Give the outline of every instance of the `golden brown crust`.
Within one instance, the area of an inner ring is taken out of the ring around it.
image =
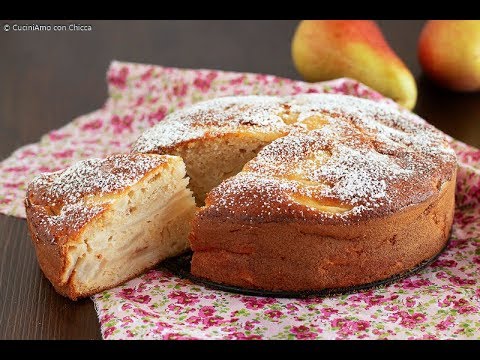
[[[436,255],[447,243],[453,218],[455,185],[455,173],[450,181],[446,182],[440,193],[419,204],[408,207],[392,215],[362,221],[355,224],[336,223],[328,224],[289,221],[254,224],[224,218],[214,218],[201,214],[195,218],[190,240],[194,252],[192,262],[192,274],[217,282],[252,288],[293,291],[344,287],[377,281],[408,270],[424,260]]]

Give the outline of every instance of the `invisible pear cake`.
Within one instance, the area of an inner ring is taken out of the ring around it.
[[[228,97],[202,102],[171,114],[158,124],[144,133],[133,146],[133,152],[176,155],[183,158],[197,204],[202,205],[194,217],[189,238],[193,254],[191,270],[194,275],[216,282],[250,288],[292,291],[345,287],[378,281],[406,271],[440,252],[448,240],[453,218],[456,171],[456,157],[445,135],[409,111],[396,108],[392,105],[344,95],[326,94],[304,94],[285,97],[263,96]]]
[[[120,284],[155,266],[164,259],[180,254],[190,247],[193,251],[191,270],[193,275],[223,284],[267,290],[297,291],[347,287],[375,282],[404,272],[439,253],[448,240],[453,218],[456,171],[456,158],[445,135],[414,114],[391,105],[344,95],[322,94],[306,94],[286,97],[262,96],[227,97],[202,102],[171,114],[140,137],[133,146],[131,153],[81,161],[62,171],[39,175],[29,185],[25,202],[28,226],[41,268],[58,292],[75,300]]]

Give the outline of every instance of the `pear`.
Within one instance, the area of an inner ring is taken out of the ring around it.
[[[417,95],[417,89],[414,77],[402,61],[388,45],[375,21],[359,20],[304,20],[298,25],[292,41],[292,56],[298,72],[308,81],[314,82],[343,77],[353,78],[369,86],[384,95],[391,98],[406,108],[411,109],[415,106]]]
[[[418,46],[418,54],[419,60],[425,74],[436,83],[445,88],[456,91],[480,91],[480,20],[437,20],[435,21],[428,21],[424,27],[420,36]]]

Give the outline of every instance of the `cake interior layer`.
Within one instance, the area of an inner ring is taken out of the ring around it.
[[[256,156],[261,149],[280,136],[280,134],[262,134],[241,133],[237,134],[227,134],[220,137],[207,138],[201,141],[193,141],[165,153],[181,156],[186,165],[187,174],[190,179],[190,183],[189,187],[193,192],[198,205],[203,205],[205,198],[209,191],[218,185],[224,180],[239,173],[247,162]]]
[[[168,167],[144,179],[127,190],[125,196],[115,196],[107,211],[83,232],[77,244],[73,245],[68,249],[67,270],[62,281],[71,284],[80,293],[93,293],[105,288],[105,284],[119,284],[145,271],[164,259],[182,252],[188,248],[188,234],[190,230],[190,223],[195,211],[195,204],[191,192],[187,187],[188,179],[184,177],[183,169]]]

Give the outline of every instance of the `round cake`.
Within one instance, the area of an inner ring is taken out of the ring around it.
[[[456,158],[445,135],[414,114],[393,105],[349,96],[328,94],[305,94],[288,97],[232,97],[207,101],[173,114],[143,135],[133,147],[134,151],[181,155],[184,159],[199,204],[206,195],[205,204],[194,217],[190,241],[193,254],[191,269],[193,275],[229,285],[270,290],[296,291],[346,287],[374,282],[406,271],[439,253],[448,240],[453,218],[456,171]]]

